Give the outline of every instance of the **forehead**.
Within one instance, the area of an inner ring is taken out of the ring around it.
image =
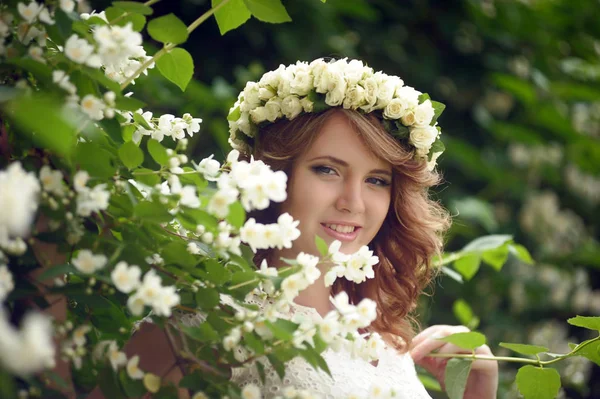
[[[391,164],[380,158],[369,149],[348,120],[341,114],[334,114],[326,121],[317,137],[301,158],[301,160],[309,160],[316,157],[327,156],[333,156],[342,160],[351,165],[362,166],[369,169],[380,169],[391,170]]]

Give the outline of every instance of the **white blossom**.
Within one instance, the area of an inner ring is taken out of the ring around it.
[[[39,181],[32,172],[26,172],[22,167],[19,161],[10,164],[6,170],[0,171],[0,209],[6,210],[0,213],[0,238],[4,235],[11,236],[24,237],[28,233],[38,206],[40,187]]]
[[[198,165],[196,169],[201,173],[202,173],[205,178],[210,181],[215,181],[221,166],[219,162],[213,159],[213,154],[211,156],[202,160]]]
[[[262,394],[259,387],[256,385],[252,383],[250,383],[243,388],[241,394],[242,399],[262,399]]]
[[[52,170],[49,166],[45,165],[40,169],[40,177],[39,179],[42,184],[43,189],[56,195],[61,197],[65,195],[65,189],[63,183],[63,176],[60,170]]]
[[[139,363],[139,355],[134,355],[136,356],[131,357],[127,363],[126,368],[127,373],[130,378],[136,380],[143,379],[144,375],[145,375],[143,371],[139,369],[138,365]]]
[[[68,13],[73,12],[75,7],[75,1],[73,0],[60,0],[59,3],[60,8],[65,12]]]
[[[71,262],[75,268],[83,273],[87,274],[91,274],[103,268],[106,265],[107,259],[103,254],[95,255],[88,249],[83,249],[78,252],[77,256]]]
[[[113,341],[109,344],[107,356],[114,371],[116,371],[127,363],[127,359],[125,353],[119,350],[116,341]]]
[[[19,2],[17,5],[17,9],[22,18],[29,23],[33,23],[44,8],[44,6],[32,0],[27,6],[23,3]]]
[[[106,104],[100,99],[91,94],[88,94],[82,98],[81,103],[81,108],[91,119],[98,120],[102,120],[104,117],[104,112],[106,108]]]
[[[72,34],[65,43],[64,52],[67,58],[79,64],[85,64],[91,67],[99,68],[101,65],[101,61],[99,57],[94,54],[94,47],[84,39],[80,38],[75,34]]]
[[[111,278],[116,288],[120,291],[124,293],[129,293],[136,289],[140,286],[141,282],[140,283],[141,270],[138,266],[134,265],[128,266],[126,262],[120,261],[115,267],[111,273]]]
[[[0,265],[0,305],[14,288],[14,282],[13,277],[11,273],[6,265]]]
[[[4,311],[0,306],[0,365],[6,370],[12,373],[22,376],[27,376],[31,374],[47,368],[53,368],[55,365],[55,351],[53,340],[52,324],[49,317],[40,313],[28,313],[23,320],[20,330],[15,329],[10,323]]]
[[[73,343],[77,346],[81,346],[85,345],[86,341],[86,339],[85,335],[93,329],[90,325],[83,325],[78,327],[73,331],[72,338]]]
[[[106,184],[99,184],[90,189],[86,187],[79,190],[77,198],[77,215],[86,217],[91,215],[91,213],[98,212],[107,208],[109,203],[110,194],[106,189]]]

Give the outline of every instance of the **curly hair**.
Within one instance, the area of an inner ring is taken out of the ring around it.
[[[331,293],[346,291],[352,303],[357,303],[364,298],[373,299],[377,304],[378,312],[377,319],[370,325],[370,330],[378,332],[401,352],[407,351],[414,335],[415,320],[412,314],[419,295],[431,280],[434,274],[432,256],[441,254],[443,243],[443,234],[450,226],[450,218],[447,211],[437,202],[429,198],[429,188],[438,184],[441,179],[437,171],[429,171],[425,161],[413,159],[412,151],[404,147],[387,132],[375,116],[341,108],[334,108],[315,114],[304,114],[291,121],[283,120],[262,128],[254,143],[252,156],[265,162],[275,170],[281,170],[290,176],[293,171],[294,161],[310,148],[327,120],[335,113],[343,114],[366,146],[376,155],[391,164],[393,171],[390,207],[382,226],[369,246],[379,258],[379,264],[375,266],[375,278],[359,284],[341,279],[335,280]],[[272,204],[269,208],[250,215],[263,223],[274,223],[279,213],[279,204]],[[270,257],[271,251],[263,250],[257,253],[254,260],[256,264]]]

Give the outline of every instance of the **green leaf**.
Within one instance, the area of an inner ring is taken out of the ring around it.
[[[105,119],[99,122],[99,124],[101,127],[115,144],[121,144],[124,142],[120,124],[115,117],[111,119]]]
[[[179,240],[171,242],[162,249],[161,254],[167,264],[172,264],[181,266],[187,268],[191,268],[196,266],[199,262],[197,257],[189,253],[187,250],[186,244],[182,241]]]
[[[261,21],[265,22],[276,23],[288,22],[292,20],[280,0],[244,0],[245,5],[252,15]]]
[[[508,257],[509,251],[508,245],[505,244],[498,248],[484,251],[481,256],[484,261],[498,271],[502,268],[506,261]]]
[[[113,6],[115,6],[126,11],[140,14],[145,15],[150,15],[154,12],[152,8],[143,4],[143,3],[131,1],[113,1]]]
[[[583,342],[575,347],[575,348],[571,348],[572,350],[577,348],[578,347],[583,347],[577,351],[574,356],[581,356],[586,358],[593,362],[600,367],[600,341],[596,341],[591,343],[587,343],[592,340],[588,340]]]
[[[482,251],[496,248],[501,246],[514,238],[510,235],[490,235],[486,236],[480,237],[472,241],[468,244],[461,250],[464,252],[469,252]]]
[[[433,117],[431,122],[431,126],[433,126],[445,109],[446,108],[445,104],[439,102],[433,101],[431,101],[434,111],[434,117]]]
[[[48,268],[36,277],[36,280],[42,282],[59,277],[67,273],[74,273],[78,271],[70,264],[63,264]]]
[[[461,219],[471,220],[477,222],[483,226],[488,232],[492,232],[498,228],[498,224],[495,217],[493,206],[488,202],[475,197],[464,197],[452,201],[450,206],[455,209],[455,211]]]
[[[160,177],[150,169],[144,168],[140,168],[133,171],[133,173],[135,180],[140,182],[151,187],[155,185],[160,183]]]
[[[285,364],[275,356],[272,354],[268,354],[267,357],[272,366],[275,370],[282,382],[285,376]]]
[[[497,73],[492,75],[492,81],[500,88],[505,90],[514,95],[517,99],[521,100],[525,104],[531,104],[536,101],[536,91],[534,86],[530,83],[512,75]]]
[[[518,370],[516,381],[519,392],[523,395],[525,399],[552,399],[557,396],[561,386],[560,377],[559,373],[555,369],[549,368],[540,368],[530,365],[526,365]]]
[[[253,350],[256,354],[260,355],[264,354],[264,343],[255,333],[251,332],[249,333],[244,333],[243,336],[245,342],[248,347]]]
[[[207,322],[205,322],[196,327],[192,327],[182,326],[179,327],[184,333],[192,338],[197,340],[201,342],[219,341],[219,335],[215,329]]]
[[[477,272],[479,269],[481,260],[479,255],[473,254],[468,254],[463,256],[462,256],[454,262],[454,268],[461,273],[461,274],[466,280],[470,280]]]
[[[518,353],[526,355],[530,355],[534,356],[540,353],[547,352],[549,349],[545,347],[541,346],[525,344],[511,343],[507,343],[501,342],[499,345],[502,347],[506,348]]]
[[[115,105],[117,109],[125,111],[136,111],[145,107],[146,104],[144,102],[132,97],[119,96],[115,100]]]
[[[166,150],[158,141],[153,139],[149,139],[147,143],[147,149],[151,156],[159,165],[164,166],[169,163],[169,157]]]
[[[239,272],[236,272],[232,275],[231,280],[231,285],[229,289],[229,293],[239,298],[244,297],[248,293],[254,289],[259,283],[259,279],[257,277],[255,272],[250,272],[243,271]]]
[[[293,333],[298,329],[298,324],[288,320],[283,319],[279,319],[274,322],[265,321],[265,325],[270,329],[273,334],[275,338],[285,340],[291,340],[293,337]]]
[[[450,399],[463,399],[469,374],[472,366],[472,361],[458,358],[453,358],[448,361],[446,366],[444,379],[445,383],[446,392],[449,398]]]
[[[221,35],[223,35],[229,31],[235,29],[245,23],[252,15],[242,0],[230,0],[227,4],[223,6],[215,12],[215,16]],[[223,0],[212,0],[211,2],[213,8],[219,5]]]
[[[172,13],[152,20],[148,24],[147,31],[154,40],[164,43],[180,44],[185,42],[189,35],[185,24]]]
[[[567,322],[572,325],[593,330],[600,331],[600,317],[594,317],[576,316],[576,317],[568,319]]]
[[[141,114],[134,112],[133,114],[133,118],[135,122],[139,124],[145,129],[149,130],[153,130],[153,129],[143,116]]]
[[[214,307],[219,305],[220,301],[219,293],[216,289],[212,288],[204,288],[200,287],[196,293],[195,298],[197,303],[202,309],[207,310],[212,310]]]
[[[192,57],[187,51],[181,48],[175,48],[157,60],[156,65],[163,76],[180,87],[184,92],[193,75],[194,71],[194,66]]]
[[[260,378],[263,385],[266,383],[266,379],[265,368],[261,361],[256,361],[255,364]]]
[[[246,213],[243,207],[239,201],[234,201],[229,207],[229,213],[226,218],[227,222],[233,226],[237,228],[241,228],[244,224],[246,219]]]
[[[15,132],[27,136],[36,146],[47,149],[59,155],[66,156],[70,155],[74,147],[76,135],[76,128],[74,124],[70,123],[63,108],[64,101],[60,99],[40,94],[29,96],[22,96],[2,105],[3,112],[6,117],[11,119],[19,129]]]
[[[131,22],[132,28],[135,31],[140,32],[144,27],[146,23],[146,16],[136,13],[128,13],[120,7],[112,7],[112,6],[105,9],[105,13],[108,20],[111,24],[115,24],[119,26],[124,26]],[[118,17],[118,21],[114,22],[113,23]]]
[[[92,176],[102,179],[109,179],[115,174],[116,168],[113,164],[114,155],[96,144],[89,142],[87,143],[78,143],[74,153],[73,161],[76,166],[87,171]]]
[[[460,347],[460,348],[472,350],[486,343],[486,338],[483,334],[476,332],[465,332],[461,333],[457,333],[438,339],[442,341],[448,342]]]
[[[126,370],[121,369],[118,375],[121,386],[127,397],[132,397],[136,398],[138,397],[142,397],[147,391],[144,386],[142,380],[134,380],[130,378]]]
[[[443,265],[440,269],[444,274],[461,284],[465,283],[461,275],[453,270]]]
[[[135,206],[134,211],[134,216],[151,222],[160,223],[166,223],[171,221],[173,217],[162,204],[146,201],[141,201]]]
[[[126,142],[119,148],[118,153],[119,157],[124,164],[128,169],[133,169],[138,166],[143,162],[144,158],[144,154],[135,143],[131,142]]]
[[[315,243],[318,250],[322,257],[324,257],[328,256],[328,246],[324,239],[318,235],[315,235]]]
[[[239,106],[233,110],[233,111],[228,114],[227,119],[227,120],[232,121],[236,121],[240,118],[241,114],[241,112]]]
[[[127,397],[121,391],[117,375],[115,373],[109,365],[107,364],[100,372],[98,375],[98,379],[97,381],[100,388],[104,397],[109,398],[120,399],[124,399]]]
[[[208,259],[204,262],[204,266],[207,272],[206,279],[216,285],[221,285],[229,281],[231,277],[231,273],[222,265],[214,259]]]
[[[516,256],[518,259],[527,264],[533,264],[534,262],[529,252],[523,245],[517,244],[510,244],[509,247],[509,252]]]
[[[473,312],[471,308],[467,302],[461,299],[454,301],[453,308],[453,312],[456,317],[460,322],[461,324],[466,326],[471,329],[476,329],[479,325],[480,320]]]

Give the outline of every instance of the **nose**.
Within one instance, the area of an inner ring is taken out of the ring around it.
[[[338,211],[354,214],[360,214],[365,212],[365,204],[362,181],[358,179],[345,179],[340,189],[340,191],[335,205]]]

